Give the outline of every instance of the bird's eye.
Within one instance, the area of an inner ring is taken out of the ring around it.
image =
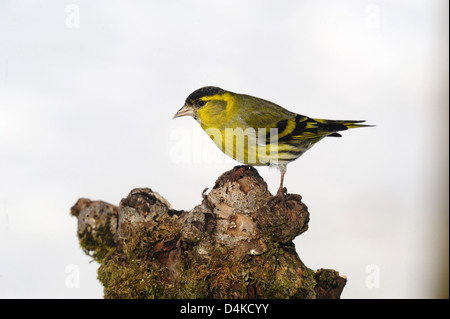
[[[202,100],[198,100],[197,105],[200,107],[204,106],[206,103],[206,102]]]

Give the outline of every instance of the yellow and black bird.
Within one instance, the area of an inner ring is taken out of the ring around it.
[[[287,164],[295,160],[316,143],[325,137],[342,137],[338,132],[352,128],[372,126],[361,124],[366,121],[316,119],[291,112],[276,104],[266,100],[243,94],[239,94],[224,90],[218,87],[208,86],[196,90],[188,96],[183,107],[175,114],[174,118],[185,116],[191,116],[199,122],[201,126],[223,152],[241,163],[258,166],[263,165],[275,165],[281,170],[281,181],[278,191],[279,196],[286,192],[283,186],[283,182]]]

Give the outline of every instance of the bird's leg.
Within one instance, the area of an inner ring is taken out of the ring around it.
[[[286,171],[287,170],[283,169],[281,171],[281,180],[279,188],[277,194],[277,196],[281,196],[284,199],[287,192],[287,190],[284,186],[283,188],[284,176]]]

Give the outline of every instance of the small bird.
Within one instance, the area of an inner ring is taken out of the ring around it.
[[[281,173],[281,180],[277,195],[282,195],[287,192],[283,185],[287,164],[295,160],[316,143],[325,137],[342,137],[338,132],[352,128],[373,126],[361,124],[366,121],[316,119],[295,113],[267,100],[243,94],[234,93],[214,86],[208,86],[196,90],[188,96],[183,107],[173,117],[191,116],[198,121],[203,129],[223,152],[234,159],[242,163],[255,166],[268,165],[273,165],[278,167]]]

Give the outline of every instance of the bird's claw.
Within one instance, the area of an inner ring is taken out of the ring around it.
[[[286,200],[287,192],[287,188],[285,187],[279,188],[276,195],[274,196],[280,199],[280,203],[281,201],[286,207]]]
[[[285,198],[287,194],[287,188],[285,187],[281,187],[283,188],[279,188],[277,194],[277,196],[281,196]]]

